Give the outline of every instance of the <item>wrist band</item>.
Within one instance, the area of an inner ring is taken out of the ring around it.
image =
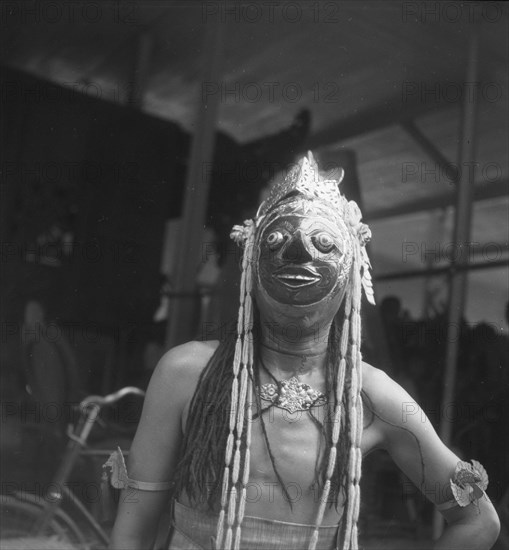
[[[113,452],[103,466],[104,471],[103,478],[109,477],[110,484],[117,489],[122,489],[131,488],[146,491],[163,491],[168,490],[172,487],[173,483],[169,481],[159,482],[154,482],[140,481],[129,478],[125,461],[123,454],[119,446],[116,451]],[[107,468],[111,470],[108,477]]]

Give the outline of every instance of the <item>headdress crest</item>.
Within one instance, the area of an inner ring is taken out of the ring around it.
[[[339,190],[339,184],[345,175],[342,169],[337,180],[325,178],[319,171],[317,164],[311,152],[308,152],[308,155],[304,157],[290,169],[283,181],[275,182],[271,188],[268,196],[263,202],[258,209],[257,218],[264,215],[288,195],[297,193],[307,197],[324,201],[329,203],[340,215],[344,212],[347,201],[341,194]]]

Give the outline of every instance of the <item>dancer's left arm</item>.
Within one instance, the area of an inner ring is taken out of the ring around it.
[[[450,483],[460,459],[441,441],[424,412],[410,395],[387,375],[378,369],[365,365],[363,379],[364,391],[368,394],[373,410],[375,424],[381,435],[382,444],[397,465],[423,494],[436,505],[451,501],[455,505]],[[490,500],[485,494],[475,502],[464,507],[457,505],[441,512],[445,518],[447,523],[442,535],[434,544],[434,549],[461,550],[489,550],[497,539],[500,529],[500,523],[496,512]],[[468,461],[476,457],[464,457]],[[402,492],[408,494],[408,488]]]

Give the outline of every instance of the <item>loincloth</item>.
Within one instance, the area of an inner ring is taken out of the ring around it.
[[[315,526],[272,520],[250,516],[245,516],[242,525],[241,550],[307,550]],[[215,549],[215,540],[217,525],[217,516],[190,508],[175,501],[174,506],[173,533],[168,550],[210,550]],[[338,526],[320,526],[316,550],[333,550],[336,544]]]

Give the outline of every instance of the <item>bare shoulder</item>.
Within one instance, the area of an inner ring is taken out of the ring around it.
[[[219,345],[219,341],[191,341],[175,347],[171,349],[163,355],[158,365],[159,368],[166,372],[184,369],[184,370],[201,371],[205,366]]]
[[[218,342],[201,342],[193,341],[171,349],[161,358],[152,375],[146,394],[143,411],[136,436],[135,442],[142,441],[151,448],[158,448],[175,446],[181,430],[180,423],[185,408],[194,394],[200,375],[218,346]],[[169,456],[170,452],[167,448],[164,455]]]
[[[191,341],[171,349],[163,355],[155,369],[151,382],[151,386],[156,385],[170,391],[176,396],[187,397],[189,392],[193,392],[195,388],[201,373],[219,345],[219,341]]]
[[[411,411],[414,415],[419,408],[415,401],[399,384],[383,371],[363,362],[362,369],[362,385],[365,404],[375,417],[382,418],[391,425],[396,426],[401,426],[406,424],[406,415]]]
[[[380,403],[384,401],[390,402],[394,393],[398,394],[398,390],[404,391],[387,373],[363,361],[362,366],[362,387],[365,393],[367,393],[371,399]]]

